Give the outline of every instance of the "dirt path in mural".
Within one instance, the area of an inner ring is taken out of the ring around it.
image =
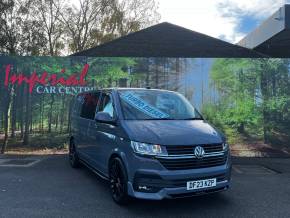
[[[290,146],[284,145],[286,146],[277,146],[266,144],[261,141],[257,141],[257,142],[246,143],[236,144],[231,145],[231,147],[232,155],[237,156],[256,157],[290,157]]]

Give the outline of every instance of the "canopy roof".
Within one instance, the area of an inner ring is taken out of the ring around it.
[[[225,57],[246,58],[250,57],[255,58],[260,57],[264,57],[263,55],[249,49],[236,45],[193,31],[184,28],[179,26],[164,22],[139,31],[98,46],[73,54],[72,56],[110,57],[182,57],[186,58],[197,57]]]

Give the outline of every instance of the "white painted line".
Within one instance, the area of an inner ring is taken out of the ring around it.
[[[43,160],[46,158],[41,158],[43,159],[22,159],[25,160],[29,160],[33,162],[26,164],[6,164],[4,163],[12,160],[17,160],[15,159],[5,159],[4,161],[0,162],[0,167],[19,167],[21,168],[25,167],[23,168],[31,167]],[[1,164],[2,163],[4,164]]]
[[[260,166],[269,173],[271,174],[275,174],[278,172],[275,172],[275,171],[264,166]]]

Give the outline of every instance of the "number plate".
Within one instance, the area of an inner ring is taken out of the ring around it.
[[[212,178],[214,179],[199,180],[195,181],[191,181],[187,182],[187,190],[194,190],[207,188],[211,187],[215,187],[216,185],[216,178]]]

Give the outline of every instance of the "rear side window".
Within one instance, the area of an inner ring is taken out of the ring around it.
[[[98,112],[105,112],[109,113],[111,117],[114,117],[114,111],[112,98],[110,94],[105,94],[105,92],[102,96],[102,97],[99,108]]]
[[[91,119],[93,120],[95,116],[96,109],[100,96],[100,92],[96,92],[98,93],[86,93],[81,95],[82,99],[82,105],[80,115],[80,117],[87,119]],[[80,96],[79,97],[80,99]]]

